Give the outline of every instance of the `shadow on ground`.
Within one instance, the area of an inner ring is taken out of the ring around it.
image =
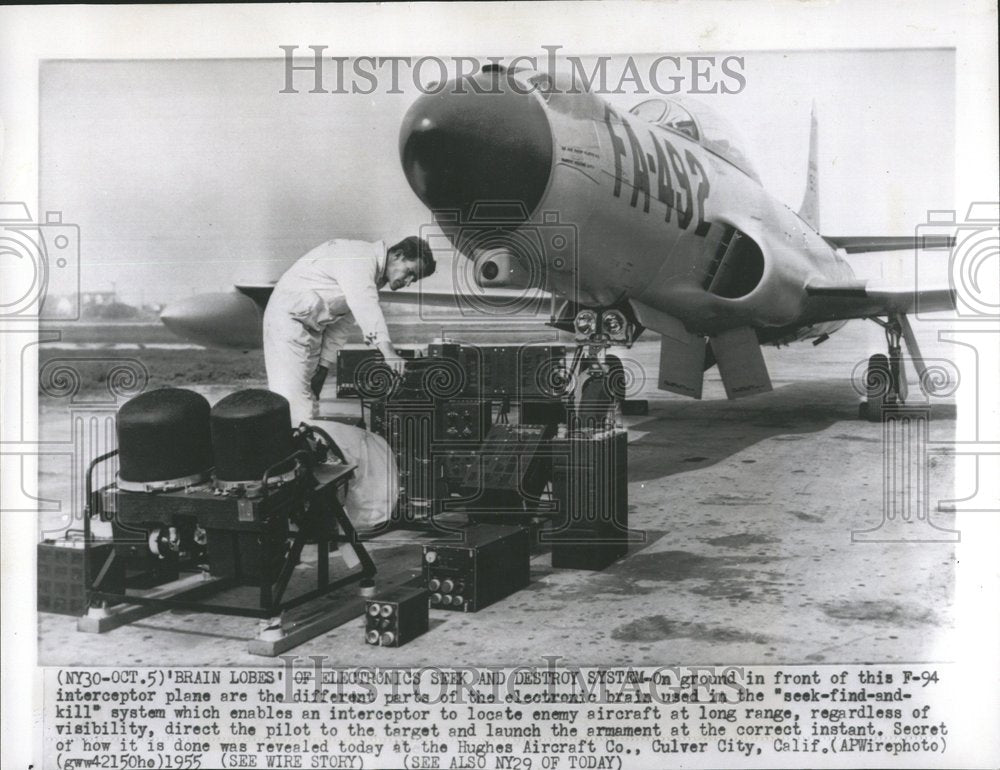
[[[840,422],[859,423],[858,402],[849,384],[843,378],[789,384],[766,394],[733,401],[725,400],[699,401],[687,400],[651,401],[650,419],[636,425],[635,429],[647,433],[629,444],[629,482],[647,481],[713,465],[757,443],[774,437],[818,433]],[[956,408],[952,403],[932,403],[931,419],[955,420]],[[871,441],[880,441],[880,427],[870,422]],[[865,441],[866,436],[843,436],[844,440]]]

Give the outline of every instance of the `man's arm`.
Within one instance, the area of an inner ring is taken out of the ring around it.
[[[338,352],[345,346],[354,325],[344,318],[336,323],[325,328],[323,332],[319,364],[311,379],[310,388],[318,399],[330,369],[335,368]],[[401,373],[401,369],[397,369],[393,360],[399,358],[390,342],[385,342],[376,346],[388,363],[397,373]]]
[[[341,258],[331,260],[330,269],[344,294],[345,300],[356,322],[361,330],[364,341],[381,352],[387,364],[398,374],[402,374],[405,362],[399,357],[391,343],[387,326],[379,301],[378,289],[371,268],[371,261],[366,258]]]

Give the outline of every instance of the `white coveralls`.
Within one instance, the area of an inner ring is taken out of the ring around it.
[[[263,321],[263,344],[269,389],[289,400],[293,428],[303,422],[314,422],[328,432],[344,453],[348,462],[358,465],[344,504],[353,524],[362,529],[373,527],[387,519],[398,494],[397,466],[387,443],[377,435],[341,424],[313,419],[315,399],[311,389],[311,379],[320,364],[332,369],[336,365],[337,351],[345,344],[353,319],[359,325],[366,343],[373,346],[390,339],[379,301],[378,286],[387,258],[384,241],[370,242],[336,239],[322,244],[300,258],[279,280],[267,304]],[[342,549],[345,558],[353,559],[353,554]]]
[[[285,397],[289,401],[293,426],[312,417],[315,400],[310,383],[318,365],[335,368],[338,350],[345,344],[353,317],[361,329],[365,342],[372,346],[390,340],[378,297],[378,285],[387,257],[384,243],[337,239],[320,245],[299,259],[279,280],[267,304],[263,321],[263,344],[269,389]]]

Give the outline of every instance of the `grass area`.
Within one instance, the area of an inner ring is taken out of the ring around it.
[[[97,323],[82,321],[55,322],[51,321],[40,324],[40,333],[59,332],[59,343],[104,343],[108,344],[125,343],[145,343],[149,344],[168,343],[178,343],[182,341],[159,322],[137,323]]]
[[[406,322],[390,318],[388,325],[391,338],[398,344],[416,344],[427,343],[436,337],[445,336],[475,340],[488,336],[492,344],[511,344],[548,337],[555,332],[540,322],[525,324],[441,323],[422,323],[414,317]],[[58,331],[61,343],[100,344],[175,344],[185,342],[160,323],[96,323],[74,322],[46,322],[41,325],[41,333]],[[360,332],[356,331],[348,339],[349,344],[362,344]]]
[[[259,350],[247,352],[219,349],[160,350],[156,349],[110,351],[78,350],[47,350],[42,346],[39,356],[39,388],[42,396],[60,393],[59,377],[75,377],[79,382],[79,392],[106,391],[108,376],[114,377],[116,366],[146,374],[147,382],[146,389],[168,386],[178,387],[201,384],[227,384],[241,387],[260,386],[266,381],[263,353]]]
[[[60,331],[59,344],[100,345],[95,349],[66,349],[42,344],[39,348],[40,396],[45,397],[62,393],[68,377],[77,380],[80,393],[106,391],[108,378],[116,367],[124,367],[145,374],[148,389],[167,386],[224,384],[239,387],[262,387],[266,381],[263,352],[259,350],[246,351],[217,348],[164,349],[160,348],[114,349],[114,345],[141,345],[174,344],[183,342],[161,324],[111,323],[100,324],[71,322],[63,324],[45,324],[41,331]],[[469,341],[483,342],[486,334],[491,344],[509,344],[546,338],[552,331],[539,324],[527,332],[504,328],[463,325],[389,325],[393,342],[400,345],[426,344],[437,336],[451,336]],[[358,334],[349,339],[349,344],[361,344]]]

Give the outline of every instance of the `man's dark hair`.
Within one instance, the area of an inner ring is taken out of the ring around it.
[[[420,277],[425,278],[433,274],[436,268],[436,263],[431,249],[427,240],[414,236],[409,236],[391,247],[389,251],[400,252],[404,260],[417,260],[421,263]]]

